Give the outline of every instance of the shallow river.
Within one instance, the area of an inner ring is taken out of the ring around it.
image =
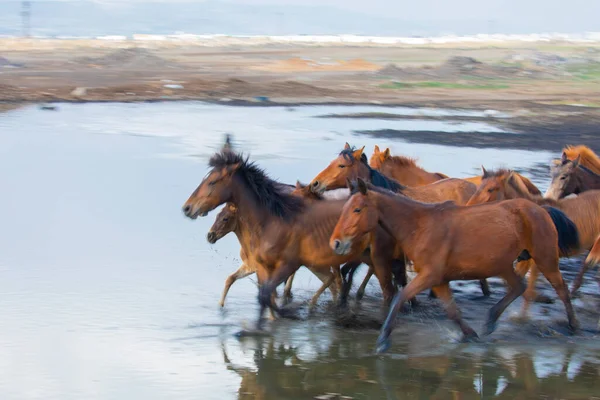
[[[403,143],[353,135],[353,130],[376,129],[455,130],[495,131],[493,127],[479,123],[453,124],[436,121],[391,121],[312,118],[320,114],[382,111],[380,107],[229,107],[197,103],[60,105],[55,113],[31,107],[0,114],[0,394],[1,400],[48,399],[261,399],[354,398],[358,399],[447,398],[523,398],[531,396],[577,399],[600,395],[600,347],[592,340],[487,343],[467,346],[456,343],[455,329],[442,318],[397,333],[388,356],[372,356],[377,330],[336,329],[326,318],[275,322],[272,337],[237,339],[232,334],[255,319],[257,311],[255,278],[246,278],[232,286],[224,311],[217,304],[225,277],[239,266],[239,246],[232,234],[211,247],[204,238],[216,214],[194,221],[183,218],[180,207],[206,174],[206,159],[221,146],[224,132],[233,133],[236,147],[248,153],[273,176],[285,182],[308,181],[338,153],[346,141],[372,152],[374,144],[391,147],[392,153],[418,157],[423,168],[457,177],[477,174],[479,166],[524,168],[537,163],[548,163],[549,153],[449,147]],[[295,301],[306,299],[319,286],[316,278],[302,269],[294,283]],[[409,113],[441,113],[435,110],[388,109],[384,112]],[[367,289],[378,299],[378,287],[374,279]],[[320,302],[326,308],[331,298],[327,292]]]

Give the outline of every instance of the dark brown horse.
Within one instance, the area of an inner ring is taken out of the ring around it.
[[[565,232],[556,233],[564,227],[555,225],[548,212],[530,201],[520,199],[469,207],[459,207],[450,202],[435,204],[424,204],[382,189],[368,190],[365,182],[359,179],[351,197],[344,206],[342,214],[330,239],[330,246],[337,253],[354,245],[354,239],[381,227],[395,237],[413,263],[418,274],[401,292],[395,295],[389,314],[382,328],[377,344],[377,352],[385,351],[389,346],[389,338],[399,310],[407,299],[428,288],[433,288],[438,298],[443,301],[449,317],[459,325],[466,339],[476,337],[475,331],[463,321],[452,297],[449,282],[455,280],[469,280],[500,276],[507,282],[509,289],[507,295],[490,310],[486,326],[486,334],[492,333],[495,329],[497,320],[507,306],[525,291],[525,286],[513,269],[513,260],[525,255],[534,259],[538,268],[550,282],[565,305],[570,327],[574,330],[578,325],[567,288],[558,269],[559,240],[569,233]]]
[[[552,180],[548,189],[545,195],[546,198],[557,200],[573,194],[578,194],[590,190],[600,189],[600,176],[587,167],[580,163],[580,156],[572,160],[568,159],[566,153],[563,152],[561,160],[551,165],[551,174]]]
[[[561,210],[576,227],[578,234],[578,246],[572,246],[561,250],[560,257],[574,257],[584,251],[591,249],[600,234],[600,191],[596,190],[585,192],[574,198],[568,198],[557,201],[536,196],[531,196],[521,181],[519,177],[509,170],[498,170],[486,173],[483,182],[468,204],[478,204],[508,199],[525,198],[543,206],[549,206]],[[528,260],[516,266],[519,275],[524,276],[530,270],[529,284],[526,297],[532,298],[535,294],[535,281],[537,277],[537,272],[532,261]],[[589,265],[584,263],[573,284],[571,295],[575,294],[582,282],[583,276]]]
[[[369,161],[370,168],[377,170],[383,174],[394,179],[403,185],[411,187],[426,185],[449,177],[440,173],[432,173],[425,170],[416,164],[416,160],[408,157],[400,156],[391,156],[389,147],[381,152],[379,146],[375,145],[374,152]]]
[[[393,247],[377,238],[386,233],[382,230],[364,236],[343,254],[334,254],[326,244],[339,217],[344,201],[328,201],[312,202],[288,193],[281,184],[271,179],[258,167],[240,154],[228,150],[214,155],[209,161],[210,171],[183,206],[183,214],[193,219],[205,214],[224,203],[232,203],[236,205],[240,218],[247,222],[248,230],[241,240],[251,263],[256,263],[259,286],[259,298],[260,310],[257,328],[262,327],[264,309],[268,307],[285,316],[286,312],[271,301],[271,295],[276,287],[284,281],[302,265],[329,270],[330,266],[353,262],[359,264],[365,260],[365,253],[368,248],[373,267],[382,289],[385,301],[389,302],[394,292],[392,276]]]

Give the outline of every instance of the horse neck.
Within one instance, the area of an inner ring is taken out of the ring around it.
[[[253,193],[251,193],[242,178],[234,176],[234,182],[232,200],[231,202],[236,205],[239,219],[237,228],[241,232],[247,233],[251,231],[255,233],[259,233],[264,225],[270,220],[274,218],[266,208],[260,204]]]
[[[398,196],[388,195],[371,191],[368,195],[373,195],[378,212],[378,223],[403,246],[409,239],[414,239],[418,233],[417,228],[420,220],[428,215],[428,211],[432,206],[421,203],[410,199],[404,196]]]
[[[583,166],[579,166],[576,170],[577,171],[576,176],[577,179],[582,191],[593,189],[600,189],[600,177],[588,168]]]

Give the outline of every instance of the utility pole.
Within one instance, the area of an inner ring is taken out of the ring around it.
[[[21,12],[22,22],[22,35],[25,37],[30,37],[30,30],[31,26],[30,22],[31,10],[31,1],[22,1],[22,8]]]

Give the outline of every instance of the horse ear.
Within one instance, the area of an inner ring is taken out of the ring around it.
[[[346,142],[344,147],[344,151],[345,150],[351,149],[351,147],[348,142]]]
[[[358,184],[358,189],[361,194],[366,195],[368,190],[365,181],[364,181],[360,178],[359,177],[357,182]]]
[[[302,185],[300,181],[298,180],[297,180],[295,185],[296,189],[300,190],[301,188],[302,190]]]
[[[227,206],[230,211],[235,212],[237,211],[237,206],[233,203],[228,203]]]
[[[482,176],[483,178],[487,178],[489,176],[487,170],[483,167],[485,166],[481,165],[482,172]]]
[[[242,164],[238,162],[238,163],[233,164],[226,167],[226,172],[230,175],[234,173],[241,165]]]
[[[512,184],[516,176],[515,172],[511,170],[507,175],[505,180],[505,184],[508,185]]]
[[[225,134],[225,142],[222,149],[224,151],[232,151],[231,136],[230,134]]]
[[[574,168],[578,167],[578,166],[580,162],[581,155],[578,155],[576,159],[572,161],[573,165]]]
[[[383,158],[384,160],[389,158],[391,154],[390,155],[390,150],[391,149],[387,148],[386,149],[383,153]]]
[[[354,183],[350,178],[346,178],[346,182],[347,186],[351,193],[353,192],[355,188],[355,184]]]
[[[353,156],[356,160],[360,160],[364,150],[365,146],[361,147],[363,148],[357,150],[353,152]]]
[[[376,145],[374,147],[374,154],[379,154],[381,152],[379,147],[380,146]]]
[[[566,152],[563,151],[562,155],[561,156],[561,162],[564,163],[569,160],[568,159]]]

